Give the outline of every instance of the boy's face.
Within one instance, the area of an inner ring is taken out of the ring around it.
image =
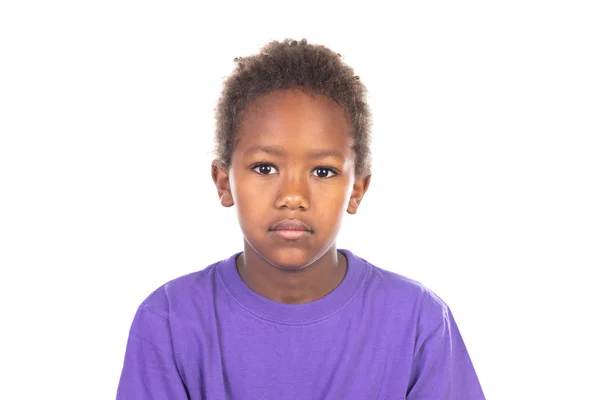
[[[244,112],[240,122],[229,172],[213,164],[213,177],[223,206],[236,205],[241,229],[249,247],[274,266],[285,269],[301,269],[322,257],[334,244],[345,212],[354,214],[369,184],[370,176],[359,179],[354,176],[355,155],[352,146],[351,129],[343,108],[325,96],[309,94],[300,90],[284,90],[270,93],[252,102]],[[297,231],[298,227],[276,224],[286,220],[301,221],[304,231]]]

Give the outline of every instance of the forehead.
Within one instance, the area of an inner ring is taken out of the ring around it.
[[[287,153],[298,153],[328,150],[336,150],[345,154],[349,155],[352,149],[351,127],[345,109],[326,96],[313,94],[300,89],[274,91],[250,103],[242,115],[238,130],[238,139],[236,145],[236,151],[241,151],[258,145],[265,146],[275,146],[283,149]]]

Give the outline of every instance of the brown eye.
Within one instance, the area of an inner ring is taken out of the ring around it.
[[[276,172],[276,168],[273,166],[269,164],[259,164],[255,166],[251,169],[262,175],[269,175]]]
[[[316,173],[316,176],[320,178],[329,178],[336,175],[338,174],[330,168],[321,167],[318,167],[312,172]]]

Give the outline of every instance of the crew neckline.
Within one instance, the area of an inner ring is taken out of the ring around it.
[[[335,314],[347,305],[356,295],[364,282],[367,271],[368,273],[367,263],[346,249],[336,249],[347,258],[347,268],[345,276],[338,286],[325,296],[312,302],[300,304],[291,304],[281,303],[267,298],[255,292],[243,281],[236,268],[236,259],[242,252],[237,252],[230,257],[220,262],[217,267],[219,275],[227,290],[241,306],[258,317],[276,323],[292,325],[301,325],[319,322]]]

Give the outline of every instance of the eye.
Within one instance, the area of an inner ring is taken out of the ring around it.
[[[274,166],[269,164],[263,163],[255,165],[251,169],[262,175],[269,175],[275,173],[277,170]]]
[[[317,177],[322,178],[329,178],[338,174],[331,168],[323,167],[317,167],[317,168],[313,170],[313,172]],[[327,174],[332,174],[330,175]]]

